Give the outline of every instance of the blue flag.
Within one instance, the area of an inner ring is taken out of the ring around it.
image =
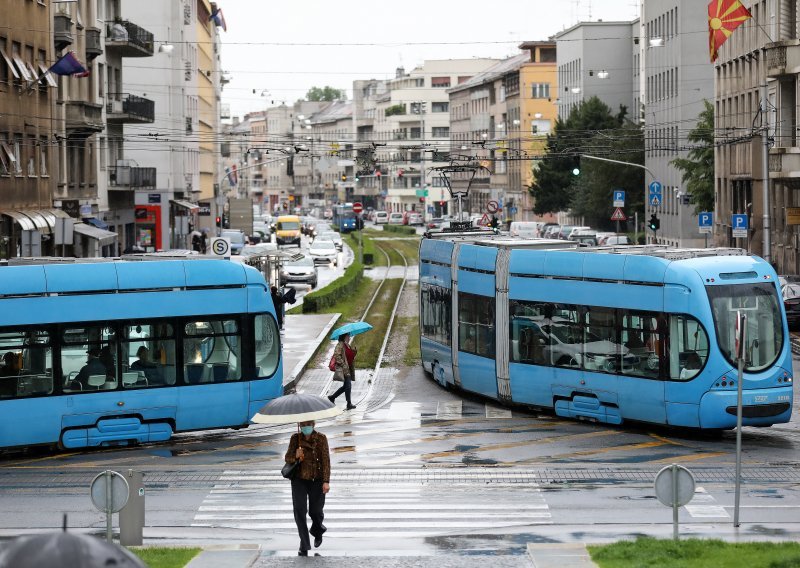
[[[48,70],[56,75],[67,76],[75,75],[81,77],[88,76],[89,72],[79,61],[75,55],[71,50],[55,62]]]

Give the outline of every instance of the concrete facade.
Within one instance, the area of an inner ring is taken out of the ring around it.
[[[708,64],[707,7],[704,3],[688,3],[675,0],[650,0],[642,3],[642,20],[645,40],[638,43],[644,62],[644,82],[645,86],[644,115],[646,149],[645,164],[663,185],[663,203],[657,208],[646,203],[644,222],[655,212],[660,220],[659,243],[685,247],[704,246],[705,238],[699,233],[697,217],[681,178],[683,173],[669,163],[676,157],[686,158],[692,145],[687,140],[689,132],[697,125],[697,117],[704,109],[704,101],[712,101],[714,96],[713,67]],[[639,66],[634,64],[634,74],[638,76]],[[652,239],[652,232],[648,230],[648,238]]]
[[[634,27],[631,22],[582,22],[555,35],[557,48],[558,84],[557,104],[559,117],[566,120],[574,106],[582,101],[595,96],[609,106],[613,112],[618,112],[620,105],[626,106],[630,114],[634,105],[633,94],[633,52],[631,48],[634,38]]]

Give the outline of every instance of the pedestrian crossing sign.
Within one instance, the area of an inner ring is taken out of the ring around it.
[[[489,214],[484,214],[480,221],[478,222],[479,226],[489,226],[491,221],[488,215]]]
[[[627,219],[624,213],[621,208],[616,208],[610,219],[613,221],[624,221]]]
[[[660,194],[651,194],[650,197],[650,205],[654,207],[656,207],[660,206],[661,199],[660,198]]]

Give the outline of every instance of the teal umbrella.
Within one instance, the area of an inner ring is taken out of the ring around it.
[[[357,322],[351,323],[342,326],[331,333],[331,340],[337,340],[341,335],[346,334],[353,336],[372,330],[373,326],[366,322],[361,321]]]

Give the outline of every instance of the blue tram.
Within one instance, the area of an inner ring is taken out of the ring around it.
[[[267,402],[283,393],[280,339],[273,306],[264,277],[251,267],[222,260],[159,260],[150,258],[140,261],[58,263],[42,259],[40,264],[0,267],[0,444],[0,448],[36,445],[56,445],[69,448],[167,440],[176,431],[248,426],[250,418]]]
[[[420,325],[423,368],[444,386],[455,387],[504,402],[553,409],[558,416],[615,424],[633,421],[706,429],[729,429],[736,425],[737,373],[734,357],[734,324],[738,310],[747,313],[747,342],[743,387],[743,424],[763,427],[789,421],[793,402],[791,353],[785,314],[777,286],[777,275],[769,264],[738,249],[677,249],[660,246],[563,249],[563,242],[515,241],[505,237],[442,235],[422,241],[420,249]]]

